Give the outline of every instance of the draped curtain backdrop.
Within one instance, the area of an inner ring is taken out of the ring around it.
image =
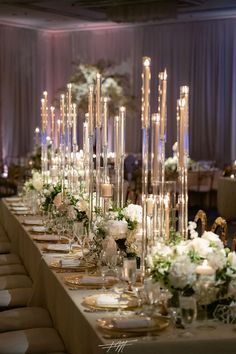
[[[157,111],[158,72],[166,68],[168,73],[168,122],[167,155],[172,155],[171,147],[176,140],[176,101],[179,95],[179,85],[190,85],[190,158],[214,160],[220,167],[236,159],[236,20],[228,19],[187,23],[118,28],[56,33],[0,26],[0,134],[0,156],[8,163],[28,154],[33,148],[34,129],[40,122],[40,98],[45,88],[49,93],[49,101],[52,101],[56,93],[65,86],[75,68],[73,63],[80,61],[87,63],[95,63],[100,59],[110,60],[116,63],[128,63],[131,82],[131,94],[135,95],[140,103],[141,84],[142,56],[147,55],[152,58],[151,109],[153,113]],[[127,117],[127,152],[141,152],[141,143],[140,104],[137,113]]]

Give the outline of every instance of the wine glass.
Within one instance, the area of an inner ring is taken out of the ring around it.
[[[145,306],[145,312],[147,315],[151,315],[155,313],[156,309],[156,307],[159,303],[161,300],[161,292],[160,285],[157,283],[155,281],[154,283],[152,278],[145,278],[144,280],[144,284],[143,289],[145,298],[145,302],[147,306]]]
[[[103,285],[102,289],[103,291],[106,290],[105,284],[106,282],[106,276],[109,268],[107,264],[107,256],[106,251],[102,250],[100,254],[100,255],[98,263],[99,269],[102,277]]]
[[[196,320],[197,314],[197,303],[195,297],[191,296],[187,296],[181,295],[179,297],[179,304],[180,310],[181,320],[184,326],[189,329],[192,325],[195,320]],[[190,332],[188,331],[187,333],[189,334]]]
[[[72,251],[72,245],[74,238],[73,227],[72,222],[70,222],[67,218],[65,221],[65,232],[63,237],[68,241],[69,249],[69,254],[70,254],[74,253]]]
[[[123,274],[124,278],[128,283],[128,291],[132,291],[133,290],[132,287],[135,283],[136,281],[136,276],[137,264],[136,259],[124,259],[123,264]]]

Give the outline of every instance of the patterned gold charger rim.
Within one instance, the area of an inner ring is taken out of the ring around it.
[[[81,262],[82,263],[77,266],[70,266],[62,267],[60,261],[61,260],[54,260],[49,264],[50,268],[59,272],[83,272],[94,269],[97,266],[93,263],[89,262],[85,262],[81,261]]]
[[[100,283],[84,283],[80,284],[80,280],[86,275],[74,275],[72,276],[67,276],[64,278],[65,282],[65,284],[74,288],[86,288],[97,289],[105,287],[106,288],[110,288],[119,281],[116,278],[112,277],[110,277],[110,281],[108,278],[108,281],[104,283],[98,282]],[[86,277],[93,277],[97,275],[87,275],[86,276]]]
[[[105,331],[119,333],[139,333],[154,332],[161,331],[165,329],[169,326],[170,322],[168,318],[162,317],[161,316],[153,317],[150,319],[155,323],[151,326],[144,326],[136,327],[138,326],[131,327],[127,327],[121,328],[116,326],[113,322],[115,320],[123,320],[125,321],[130,318],[139,320],[141,318],[137,316],[128,317],[130,316],[126,317],[106,317],[97,319],[97,324],[99,328]]]
[[[103,294],[99,293],[101,294],[96,294],[85,297],[82,303],[83,306],[88,307],[95,310],[115,310],[120,308],[129,310],[138,307],[138,299],[135,297],[124,293],[122,301],[112,304],[97,304],[97,300],[98,296],[100,296],[104,295],[105,296],[109,294],[105,293],[107,294]],[[119,298],[118,294],[111,293],[110,295]]]

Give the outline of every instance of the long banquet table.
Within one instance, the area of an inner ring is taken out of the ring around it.
[[[100,317],[112,316],[112,313],[100,312],[86,312],[82,304],[84,296],[100,290],[86,290],[82,289],[74,290],[69,290],[64,283],[65,273],[58,273],[50,268],[48,264],[51,256],[42,252],[43,243],[37,243],[33,240],[28,227],[22,224],[24,216],[16,216],[10,210],[6,201],[0,200],[0,222],[7,231],[11,241],[13,250],[20,256],[26,268],[34,283],[34,294],[29,305],[45,306],[49,311],[55,326],[64,341],[68,353],[73,354],[98,354],[108,352],[108,348],[100,346],[104,344],[115,343],[122,339],[105,339],[96,326],[96,319]],[[170,326],[167,330],[160,332],[156,337],[142,337],[132,338],[132,343],[124,347],[113,347],[109,349],[109,353],[114,353],[121,352],[129,354],[137,354],[145,352],[145,354],[169,354],[174,352],[177,354],[199,354],[201,351],[208,354],[234,354],[236,350],[236,325],[217,324],[216,328],[212,330],[205,330],[197,328],[192,330],[193,335],[189,336],[184,336],[182,330],[174,329]]]

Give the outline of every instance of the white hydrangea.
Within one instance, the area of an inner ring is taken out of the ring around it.
[[[189,242],[186,243],[186,249],[187,251],[191,251],[191,250],[198,254],[200,257],[205,258],[206,258],[207,255],[213,251],[209,244],[209,242],[207,239],[203,239],[203,238],[198,237],[196,238],[195,238]]]
[[[188,285],[191,287],[196,280],[196,275],[195,271],[197,266],[193,263],[191,261],[187,255],[180,255],[182,256],[178,256],[172,264],[170,268],[169,277],[170,282],[175,288],[179,288],[182,289]]]
[[[107,223],[107,228],[108,234],[114,238],[115,239],[125,238],[128,230],[128,225],[126,221],[124,220],[109,220]]]
[[[234,252],[230,252],[228,255],[228,260],[231,267],[232,268],[235,270],[236,270],[236,253]]]
[[[209,264],[213,269],[218,270],[216,269],[221,269],[226,265],[227,259],[225,255],[225,251],[223,248],[222,250],[216,251],[208,254],[206,258]]]
[[[142,221],[142,207],[139,205],[134,204],[130,204],[125,208],[124,209],[124,214],[125,218],[132,220],[130,221],[135,221],[139,223],[143,222]]]
[[[205,231],[202,236],[201,238],[206,240],[210,243],[211,247],[215,247],[221,249],[225,248],[224,247],[223,242],[220,240],[219,235],[216,234],[210,231]]]

